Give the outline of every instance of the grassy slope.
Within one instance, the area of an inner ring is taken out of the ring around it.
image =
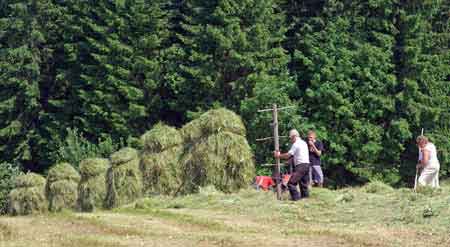
[[[199,194],[176,198],[159,197],[143,199],[131,205],[112,211],[104,211],[93,213],[65,213],[23,217],[0,217],[0,246],[81,246],[85,247],[120,246],[312,246],[450,246],[450,184],[444,186],[440,191],[434,192],[426,190],[416,194],[406,189],[396,190],[374,183],[364,187],[332,191],[325,189],[313,189],[311,199],[293,203],[289,201],[276,202],[272,193],[255,191],[250,189],[236,194],[227,195],[208,188],[202,190]]]

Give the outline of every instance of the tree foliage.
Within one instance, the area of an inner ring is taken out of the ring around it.
[[[271,113],[258,113],[257,109],[270,108],[275,103],[281,106],[292,106],[289,111],[280,112],[280,135],[285,135],[290,128],[298,128],[304,135],[309,128],[315,129],[325,144],[324,165],[326,175],[341,184],[377,179],[397,185],[407,181],[414,175],[417,152],[414,140],[423,128],[438,148],[442,175],[449,175],[450,147],[450,27],[450,4],[443,0],[371,0],[367,1],[331,0],[184,0],[155,1],[145,0],[123,0],[107,1],[5,0],[0,2],[0,161],[23,165],[26,170],[43,171],[59,161],[76,162],[98,152],[104,157],[122,146],[123,139],[130,143],[158,122],[164,122],[178,127],[211,108],[225,107],[241,114],[247,129],[247,139],[255,154],[257,164],[271,162],[272,143],[257,143],[255,139],[271,135]],[[75,140],[66,129],[77,129],[83,145],[76,147],[66,142]],[[287,140],[281,139],[283,150]]]

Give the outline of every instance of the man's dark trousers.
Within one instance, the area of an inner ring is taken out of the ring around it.
[[[292,200],[298,200],[301,198],[305,198],[309,196],[308,190],[309,176],[309,164],[307,163],[302,163],[298,165],[297,165],[294,172],[291,176],[288,182],[288,187],[291,197]],[[300,193],[298,192],[297,187],[297,186],[300,182]]]

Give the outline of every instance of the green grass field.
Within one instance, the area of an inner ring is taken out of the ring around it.
[[[175,198],[163,197],[146,198],[134,203],[112,211],[100,211],[93,213],[79,213],[67,212],[37,216],[13,217],[0,216],[0,246],[62,246],[66,247],[77,246],[87,247],[118,246],[305,246],[450,246],[450,183],[445,184],[438,191],[424,190],[414,193],[409,189],[394,189],[378,183],[372,183],[360,188],[352,188],[336,190],[313,188],[311,198],[296,202],[286,201],[277,201],[273,193],[248,189],[235,194],[224,194],[209,188],[202,189],[198,194]]]

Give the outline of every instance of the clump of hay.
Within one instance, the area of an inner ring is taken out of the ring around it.
[[[337,202],[341,203],[339,202],[345,203],[353,201],[354,198],[354,194],[352,193],[347,192],[345,193],[344,193],[340,195],[336,198],[336,202]]]
[[[45,185],[46,181],[44,177],[34,173],[29,173],[17,177],[15,181],[15,188],[9,193],[8,198],[8,213],[11,215],[25,215],[45,212],[47,209],[47,202],[45,196]]]
[[[144,194],[154,194],[175,195],[178,191],[181,185],[181,176],[182,172],[180,162],[180,157],[183,150],[183,146],[175,146],[158,153],[149,153],[145,152],[142,154],[140,166],[143,176]]]
[[[185,125],[181,130],[183,138],[187,142],[193,142],[197,140],[206,136],[219,133],[224,131],[233,133],[238,135],[245,136],[246,134],[246,130],[242,120],[238,115],[231,111],[224,108],[218,108],[220,109],[211,110],[201,115],[199,118],[192,121]]]
[[[46,192],[46,196],[49,201],[49,210],[53,212],[61,211],[63,209],[76,209],[77,191],[77,186],[80,180],[80,176],[76,170],[68,163],[59,163],[50,169],[47,177]]]
[[[123,148],[118,151],[114,153],[110,156],[111,165],[114,166],[119,166],[128,162],[134,160],[138,158],[138,154],[137,150],[129,147],[125,147],[127,148]]]
[[[38,187],[45,186],[46,182],[45,178],[38,174],[34,173],[27,173],[27,174],[20,176],[16,177],[15,181],[14,182],[15,188],[19,188]]]
[[[253,155],[245,137],[232,132],[225,131],[225,130],[199,139],[192,145],[188,145],[185,150],[181,162],[183,166],[183,185],[182,192],[187,193],[197,192],[199,187],[204,187],[208,185],[213,185],[219,190],[225,192],[233,192],[249,185],[255,174],[255,169]]]
[[[160,123],[140,137],[144,144],[144,149],[141,158],[140,166],[143,176],[144,194],[159,194],[172,195],[176,194],[181,185],[181,166],[179,162],[183,149],[182,144],[183,140],[179,131],[172,127]]]
[[[166,125],[162,123],[157,123],[151,130],[146,132],[145,134],[141,136],[141,141],[143,144],[144,148],[143,148],[145,152],[149,152],[153,153],[160,152],[172,147],[181,145],[183,141],[182,137],[179,131],[175,128]]]
[[[380,181],[374,181],[370,182],[364,186],[364,191],[368,193],[383,193],[392,192],[394,189],[390,186]]]
[[[428,196],[432,196],[441,194],[442,190],[441,188],[434,188],[430,186],[419,186],[421,185],[417,186],[416,192],[423,195]]]
[[[107,193],[105,203],[106,208],[112,208],[132,202],[141,197],[143,188],[142,181],[142,174],[139,168],[139,159],[137,150],[130,148],[124,148],[110,155],[111,165],[107,172]]]
[[[79,171],[80,169],[81,178],[80,182],[78,186],[78,195],[77,206],[79,210],[86,212],[91,212],[98,208],[103,207],[104,201],[106,197],[106,173],[110,165],[108,159],[96,158],[92,158],[90,159],[86,159],[80,162]]]

